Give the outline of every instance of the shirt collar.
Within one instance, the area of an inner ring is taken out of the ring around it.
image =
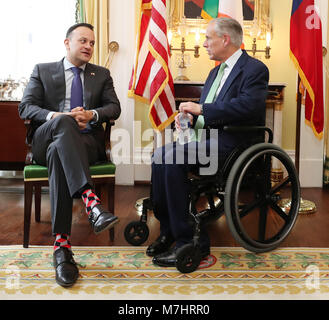
[[[65,57],[63,61],[64,69],[66,71],[71,68],[76,66],[74,65]],[[79,68],[83,70],[84,71],[86,67],[86,64],[84,64],[79,67]]]
[[[230,69],[234,67],[235,64],[238,60],[242,54],[242,50],[239,48],[236,52],[231,55],[225,62]]]

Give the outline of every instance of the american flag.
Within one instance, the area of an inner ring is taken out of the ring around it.
[[[154,129],[161,131],[167,127],[173,121],[176,114],[173,79],[169,67],[169,46],[167,36],[166,11],[166,0],[141,0],[141,6],[135,57],[135,61],[129,86],[128,96],[139,100],[149,105],[149,118]]]

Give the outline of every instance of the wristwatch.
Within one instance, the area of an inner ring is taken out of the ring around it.
[[[93,114],[93,119],[92,117],[91,123],[96,123],[98,119],[97,120],[98,116],[97,118],[97,113],[93,110],[91,110]]]
[[[203,104],[200,104],[200,115],[203,115]]]

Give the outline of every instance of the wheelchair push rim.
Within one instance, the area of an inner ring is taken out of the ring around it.
[[[280,148],[272,144],[262,143],[249,148],[242,153],[233,166],[228,177],[225,192],[225,202],[224,200],[226,218],[231,232],[234,237],[242,246],[251,251],[256,252],[264,252],[272,250],[277,247],[287,236],[290,232],[296,220],[298,213],[300,201],[300,188],[298,176],[294,165],[289,156]],[[285,176],[280,182],[274,182],[271,179],[271,171],[272,165],[275,161],[281,165]],[[278,204],[283,195],[291,198],[291,203],[290,210],[284,211]],[[247,176],[254,172],[254,177]]]

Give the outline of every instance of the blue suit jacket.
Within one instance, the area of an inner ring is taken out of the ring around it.
[[[232,134],[221,130],[225,125],[243,126],[254,125],[265,125],[265,120],[266,100],[268,89],[269,72],[267,67],[260,61],[251,57],[244,50],[225,82],[216,100],[212,103],[203,103],[205,100],[218,71],[220,66],[218,66],[211,70],[205,84],[199,101],[203,104],[203,111],[206,128],[215,128],[219,129],[219,145],[220,151],[226,153],[230,151],[237,145],[243,141],[249,140],[253,138],[251,134],[239,133]]]

